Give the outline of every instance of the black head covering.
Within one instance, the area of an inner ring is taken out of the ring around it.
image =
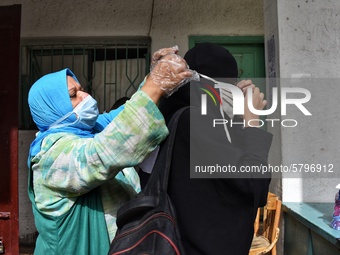
[[[188,64],[191,69],[203,74],[209,76],[213,78],[237,78],[238,74],[238,70],[236,60],[229,51],[225,48],[216,44],[208,43],[202,43],[197,45],[191,49],[185,54],[184,58]]]
[[[225,48],[216,44],[210,43],[199,43],[185,54],[184,58],[189,66],[190,69],[213,78],[229,78],[227,82],[233,83],[237,80],[238,72],[237,64],[235,59],[229,51]],[[162,98],[160,101],[159,107],[167,122],[175,112],[179,109],[186,106],[192,105],[192,101],[190,104],[190,89],[195,89],[190,87],[190,83],[188,83],[182,87],[169,98]]]

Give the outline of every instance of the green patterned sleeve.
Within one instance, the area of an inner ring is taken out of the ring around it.
[[[95,135],[94,138],[80,138],[73,135],[60,136],[56,139],[55,135],[51,135],[44,140],[42,150],[36,157],[35,173],[42,176],[35,176],[35,180],[42,180],[42,185],[46,186],[50,189],[63,191],[63,196],[77,196],[86,192],[108,180],[112,179],[119,171],[126,167],[137,165],[145,159],[167,135],[168,131],[163,117],[158,108],[150,98],[142,91],[138,91],[134,95],[126,104],[124,109],[102,132]]]

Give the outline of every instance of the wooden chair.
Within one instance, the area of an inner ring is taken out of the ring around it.
[[[281,212],[281,205],[282,203],[275,194],[268,192],[267,204],[263,208],[259,208],[257,214],[254,225],[254,235],[249,255],[260,255],[265,254],[271,252],[272,255],[276,255],[276,244],[278,240],[280,230],[279,228],[279,224]]]

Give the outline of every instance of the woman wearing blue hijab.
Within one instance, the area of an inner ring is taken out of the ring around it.
[[[68,69],[46,75],[39,79],[30,89],[28,100],[31,113],[39,131],[31,145],[28,159],[29,175],[29,195],[32,205],[36,227],[39,233],[36,243],[35,254],[93,254],[98,255],[107,254],[110,242],[116,233],[116,213],[119,207],[139,191],[139,177],[132,167],[143,161],[168,134],[164,119],[156,104],[165,93],[169,95],[180,85],[192,76],[192,72],[188,70],[185,61],[177,55],[175,48],[168,48],[157,56],[157,61],[141,87],[124,106],[105,114],[99,114],[96,101],[88,94],[84,92],[75,75]]]

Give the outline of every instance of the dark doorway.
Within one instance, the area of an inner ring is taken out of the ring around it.
[[[0,65],[0,117],[1,121],[0,130],[0,220],[0,249],[4,249],[5,254],[10,255],[15,255],[19,254],[18,194],[18,113],[19,79],[20,34],[21,18],[21,5],[14,5],[10,6],[0,6],[0,54],[1,58]]]

